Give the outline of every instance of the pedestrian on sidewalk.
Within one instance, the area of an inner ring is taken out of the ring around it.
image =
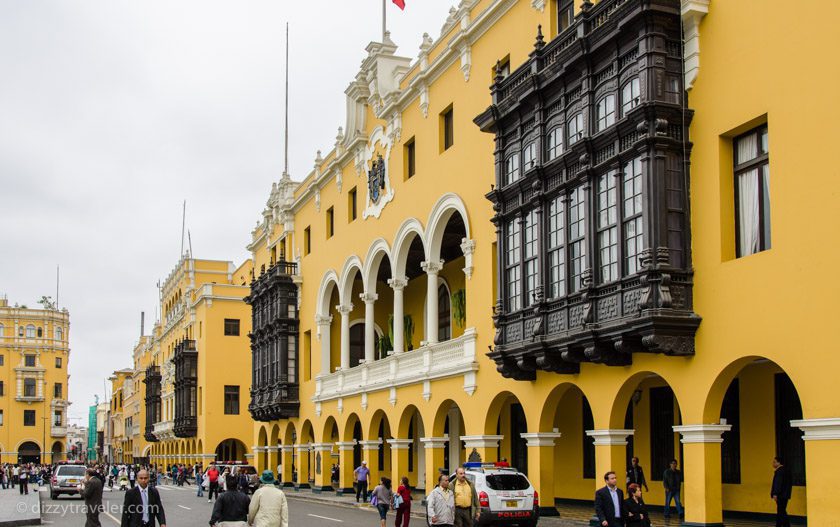
[[[626,483],[628,490],[628,494],[632,495],[629,491],[630,485],[637,484],[640,488],[644,487],[645,492],[649,492],[644,472],[639,463],[639,458],[634,456],[631,460],[631,466],[627,469],[626,476]]]
[[[204,475],[201,469],[200,465],[197,464],[194,469],[195,478],[196,484],[197,489],[196,494],[197,497],[203,497],[204,481]]]
[[[371,502],[378,510],[380,518],[380,527],[385,527],[387,513],[391,505],[393,497],[393,493],[391,487],[391,479],[383,476],[380,481],[380,484],[375,487],[372,493]]]
[[[636,483],[630,483],[628,490],[629,497],[625,500],[624,505],[626,517],[626,527],[650,527],[651,524],[646,506],[642,498],[642,494],[640,485]]]
[[[663,474],[663,485],[665,489],[665,495],[664,518],[670,518],[670,505],[672,498],[674,499],[678,517],[683,517],[683,509],[680,500],[680,493],[682,481],[682,473],[677,467],[677,463],[676,459],[672,459],[669,464],[669,468],[666,469]]]
[[[218,524],[221,527],[247,527],[250,498],[244,493],[239,490],[234,480],[236,476],[228,476],[229,480],[227,484],[229,490],[223,494],[215,502],[210,520],[210,526],[213,527]]]
[[[363,460],[360,466],[354,470],[354,484],[356,488],[356,502],[358,502],[361,495],[362,502],[368,501],[367,500],[368,480],[370,473],[365,460]]]
[[[264,470],[259,480],[259,487],[252,496],[249,507],[247,521],[253,527],[288,527],[288,507],[286,497],[282,490],[276,487],[274,476],[271,470]]]
[[[155,527],[155,520],[162,527],[166,527],[165,513],[160,495],[157,489],[149,485],[149,473],[145,470],[141,470],[137,475],[137,486],[127,491],[126,490],[121,521],[121,527]]]
[[[450,527],[454,525],[454,497],[449,488],[449,480],[447,474],[440,474],[438,484],[429,495],[427,498],[427,514],[431,526]]]
[[[478,519],[479,509],[478,497],[473,485],[465,476],[465,471],[463,467],[456,468],[456,477],[454,482],[450,484],[454,497],[455,510],[454,525],[457,527],[473,527],[473,521]]]
[[[773,460],[772,465],[774,469],[774,474],[771,489],[771,497],[776,503],[777,512],[776,515],[776,527],[791,527],[786,508],[792,494],[792,480],[789,469],[784,466],[780,457],[776,456]]]
[[[214,463],[211,463],[205,476],[209,479],[208,488],[208,503],[211,502],[214,497],[218,499],[219,495],[219,472]]]
[[[85,527],[101,527],[99,515],[102,510],[102,499],[103,487],[102,482],[95,469],[87,469],[85,477],[83,482],[80,486],[80,495],[84,499],[86,516]]]
[[[394,504],[393,506],[396,511],[395,527],[409,527],[411,504],[411,495],[408,478],[404,476],[401,478],[401,482],[394,496]]]
[[[596,515],[602,527],[623,527],[625,514],[623,493],[621,489],[617,487],[617,478],[614,471],[609,471],[604,476],[606,486],[596,491],[594,507]]]
[[[29,491],[28,487],[29,471],[25,465],[20,467],[18,478],[19,484],[19,493],[22,495],[28,495]]]

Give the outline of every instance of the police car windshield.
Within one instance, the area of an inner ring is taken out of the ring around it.
[[[489,488],[493,490],[503,491],[524,490],[529,488],[529,482],[522,474],[488,474],[486,477],[486,482]]]
[[[57,471],[57,475],[64,476],[84,476],[86,469],[84,466],[59,466]]]

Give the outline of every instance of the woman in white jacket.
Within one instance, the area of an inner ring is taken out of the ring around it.
[[[274,485],[275,480],[272,470],[264,470],[260,478],[260,485],[251,498],[248,514],[248,523],[254,527],[288,527],[288,510],[287,501],[284,493]]]

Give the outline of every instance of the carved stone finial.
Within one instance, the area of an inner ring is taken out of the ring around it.
[[[542,24],[538,25],[538,29],[535,42],[534,47],[537,51],[542,50],[545,45],[543,34],[541,29],[541,25]]]

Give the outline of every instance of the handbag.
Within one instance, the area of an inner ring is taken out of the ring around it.
[[[370,501],[371,506],[375,506],[374,507],[378,505],[378,499],[376,495],[377,494],[372,494]]]
[[[400,507],[404,502],[404,500],[400,494],[396,493],[395,495],[394,493],[393,504],[393,508],[396,509]]]

